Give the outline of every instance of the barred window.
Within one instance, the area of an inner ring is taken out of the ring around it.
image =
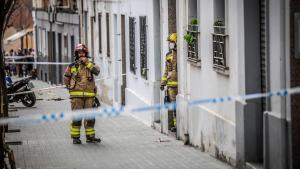
[[[214,0],[214,27],[214,33],[212,34],[213,42],[213,66],[215,70],[219,72],[219,70],[224,71],[229,69],[227,64],[226,49],[226,37],[227,39],[226,30],[226,0]]]
[[[101,30],[102,26],[102,15],[100,12],[98,15],[98,32],[99,46],[99,53],[102,53],[102,28]]]
[[[147,65],[147,41],[146,20],[146,16],[140,16],[140,57],[141,65],[140,63],[141,70],[141,74],[146,80],[147,78],[147,74],[148,70]]]
[[[188,60],[194,62],[199,62],[200,60],[198,53],[199,52],[198,49],[198,33],[199,35],[198,29],[198,25],[194,24],[189,24],[188,26],[187,35],[184,37],[188,36],[192,36],[191,37],[192,40],[187,43],[188,45]]]
[[[188,12],[189,22],[187,31],[185,36],[184,37],[185,41],[187,42],[188,56],[188,60],[195,63],[199,66],[201,65],[197,63],[200,63],[199,52],[198,45],[199,47],[199,40],[198,42],[199,37],[198,24],[199,26],[198,20],[198,16],[199,10],[198,5],[200,5],[197,0],[188,0]]]
[[[217,33],[213,34],[213,67],[218,69],[225,70],[229,68],[227,68],[226,57],[226,35],[224,34],[215,34]]]
[[[109,27],[110,22],[109,13],[106,13],[106,24],[107,38],[107,57],[110,57],[110,25]]]
[[[135,56],[135,18],[133,17],[129,17],[129,46],[130,52],[129,50],[130,58],[130,71],[134,73],[135,75],[136,73]]]

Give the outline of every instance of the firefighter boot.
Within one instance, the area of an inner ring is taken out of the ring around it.
[[[87,138],[86,141],[88,143],[100,143],[101,141],[101,139],[96,137],[90,137],[92,138]]]
[[[78,138],[74,138],[73,140],[73,144],[81,144],[81,140]]]

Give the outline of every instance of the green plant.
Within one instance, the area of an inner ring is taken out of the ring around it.
[[[214,26],[225,26],[225,25],[222,19],[220,18],[219,18],[214,22]]]
[[[190,45],[194,42],[194,38],[192,34],[188,33],[184,36],[184,40]]]
[[[184,35],[184,40],[190,45],[192,45],[195,39],[196,39],[195,36],[198,36],[194,34],[196,33],[192,33],[188,32]],[[190,25],[194,25],[192,26],[198,25],[198,20],[196,18],[192,18],[190,22]]]
[[[198,24],[198,20],[196,18],[192,18],[190,22],[191,25],[197,25]]]

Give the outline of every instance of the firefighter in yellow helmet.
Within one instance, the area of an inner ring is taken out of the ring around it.
[[[95,100],[96,92],[96,88],[94,76],[95,75],[97,76],[100,72],[99,67],[95,65],[88,59],[88,51],[87,47],[83,44],[78,44],[75,49],[75,61],[66,68],[64,75],[64,83],[69,90],[71,101],[71,106],[72,110],[75,110],[88,108],[92,108],[94,104]],[[97,143],[102,142],[100,138],[95,137],[95,131],[94,127],[95,123],[95,119],[93,118],[91,119],[85,119],[84,123],[86,138],[86,143]],[[80,131],[82,120],[77,118],[72,120],[71,126],[70,133],[73,140],[73,144],[81,144],[80,135]]]
[[[165,69],[164,73],[161,79],[161,84],[160,89],[163,90],[165,89],[165,86],[167,86],[166,93],[165,101],[174,102],[176,101],[176,97],[178,93],[177,71],[177,52],[176,48],[177,38],[177,34],[175,33],[171,33],[173,34],[170,34],[167,40],[169,44],[170,51],[166,54]],[[176,111],[171,109],[168,113],[168,117],[169,129],[170,130],[174,132],[176,131]]]

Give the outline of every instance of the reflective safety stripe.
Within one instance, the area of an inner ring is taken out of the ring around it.
[[[95,129],[93,128],[88,128],[86,129],[87,133],[89,131],[95,131]]]
[[[178,82],[176,81],[169,81],[168,80],[167,85],[178,85]]]
[[[92,63],[88,63],[86,66],[86,68],[90,69],[95,65]]]
[[[71,131],[70,134],[76,136],[76,135],[80,135],[80,132],[75,132]]]
[[[71,68],[71,73],[76,73],[80,71],[80,67],[76,68],[77,67],[73,66]]]
[[[71,128],[71,131],[76,132],[80,132],[80,129],[78,128]]]
[[[95,135],[95,129],[93,128],[86,128],[85,131],[86,135]]]
[[[86,132],[86,135],[95,135],[95,131],[91,131],[93,132]]]
[[[92,97],[96,96],[96,93],[92,92],[87,92],[75,91],[71,91],[69,92],[70,96],[84,96],[82,97],[86,96],[88,97]]]
[[[173,55],[168,55],[166,59],[167,60],[172,60],[173,59]]]
[[[164,76],[161,78],[162,81],[166,81],[167,79],[168,78]]]
[[[72,127],[71,125],[70,130],[71,137],[72,136],[76,136],[74,137],[79,136],[80,136],[80,128],[78,127]]]

